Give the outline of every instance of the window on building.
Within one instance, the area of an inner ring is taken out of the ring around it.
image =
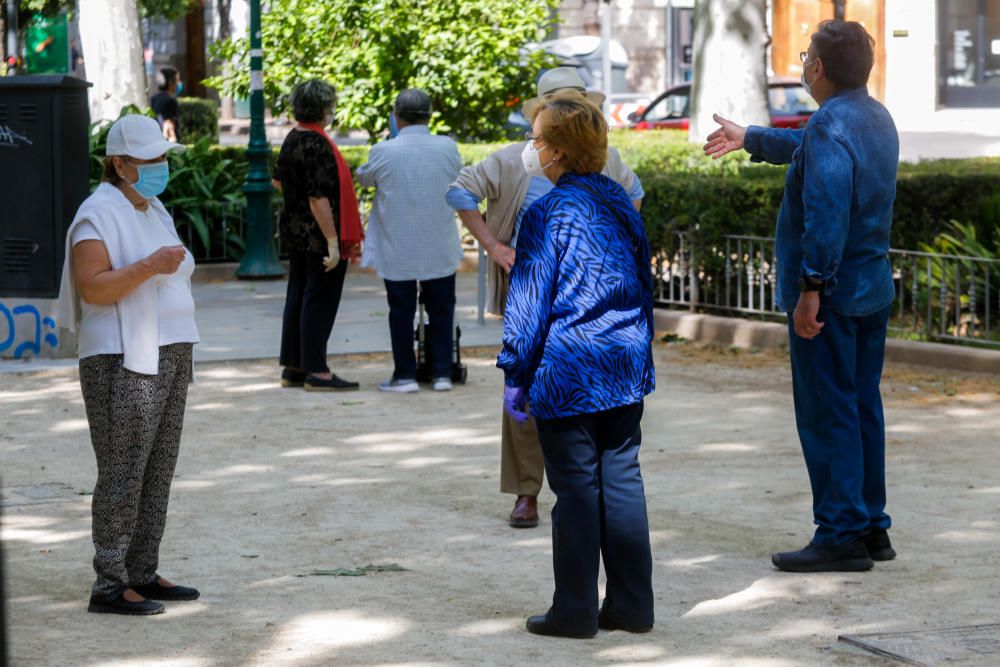
[[[939,104],[949,107],[1000,107],[1000,0],[939,0],[939,50],[940,54],[939,75]]]

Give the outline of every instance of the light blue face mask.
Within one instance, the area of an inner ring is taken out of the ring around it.
[[[169,167],[167,161],[150,164],[136,165],[138,173],[138,180],[131,185],[140,195],[148,199],[156,197],[165,191],[169,180]]]

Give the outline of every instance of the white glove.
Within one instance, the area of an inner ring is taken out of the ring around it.
[[[337,236],[327,239],[328,247],[328,256],[324,257],[322,261],[326,272],[333,270],[339,263],[341,259],[339,244],[339,240]]]

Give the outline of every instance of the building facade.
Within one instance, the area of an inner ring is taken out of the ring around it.
[[[954,143],[947,135],[958,132],[1000,137],[1000,0],[769,0],[768,21],[772,42],[768,55],[770,72],[775,75],[797,77],[802,73],[798,53],[808,48],[810,37],[821,21],[838,17],[862,22],[876,40],[876,62],[868,89],[892,111],[901,132],[942,133],[942,141]],[[630,60],[626,76],[630,92],[654,95],[691,78],[694,0],[612,0],[613,38],[624,46]],[[600,33],[601,0],[563,0],[558,36]],[[993,150],[1000,153],[1000,143]]]

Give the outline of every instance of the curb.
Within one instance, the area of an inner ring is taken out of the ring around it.
[[[654,312],[654,325],[657,331],[672,333],[696,342],[735,346],[742,348],[788,348],[788,333],[786,325],[773,322],[764,322],[656,308]],[[941,369],[968,372],[987,373],[1000,375],[1000,351],[929,342],[922,342],[888,338],[886,344],[886,361],[890,362],[926,366]]]

